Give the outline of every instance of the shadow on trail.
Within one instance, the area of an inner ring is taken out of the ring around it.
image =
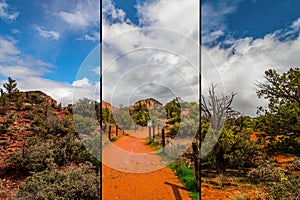
[[[177,200],[183,200],[180,194],[179,189],[184,190],[188,191],[187,190],[187,189],[183,187],[177,185],[167,182],[165,182],[165,184],[171,186],[175,197],[176,199]]]

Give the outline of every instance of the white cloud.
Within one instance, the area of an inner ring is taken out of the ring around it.
[[[8,4],[4,1],[3,1],[1,2],[0,3],[0,18],[5,21],[11,22],[16,20],[16,19],[19,15],[20,13],[17,11],[13,11]]]
[[[125,12],[121,9],[117,9],[112,1],[113,0],[104,0],[102,5],[103,9],[102,12],[105,19],[108,20],[113,23],[118,22],[124,22],[127,20],[125,19],[126,15]]]
[[[74,81],[72,84],[74,87],[78,87],[91,86],[89,79],[86,77],[83,78],[79,80]]]
[[[44,28],[37,25],[33,25],[32,28],[37,31],[38,34],[42,37],[47,38],[53,40],[58,40],[60,37],[60,33],[56,31],[50,30],[45,30]]]
[[[93,72],[98,75],[100,75],[100,66],[96,66],[98,67],[94,67],[92,70],[92,72]]]
[[[11,77],[17,80],[18,86],[21,91],[32,90],[40,90],[46,93],[51,96],[55,99],[65,104],[72,102],[73,86],[69,84],[65,83],[58,82],[47,79],[41,77],[46,73],[50,72],[50,68],[55,66],[45,62],[41,60],[35,59],[27,55],[22,52],[16,47],[17,41],[11,38],[6,38],[0,37],[0,75],[7,77]],[[0,82],[5,82],[8,80],[3,80]]]
[[[18,29],[13,28],[12,31],[11,29],[12,34],[21,34],[22,32]]]
[[[198,52],[199,48],[198,43],[199,35],[198,31],[199,25],[199,2],[190,0],[184,1],[156,1],[152,3],[139,4],[137,8],[140,14],[140,25],[145,27],[145,29],[133,24],[126,18],[126,14],[121,9],[116,9],[110,0],[106,0],[104,4],[105,16],[102,28],[104,41],[103,44],[103,89],[104,99],[118,106],[120,104],[127,105],[138,100],[140,98],[153,97],[158,99],[164,103],[174,97],[179,96],[186,100],[193,100],[197,99],[198,91],[198,71]],[[166,15],[167,10],[173,14]],[[192,11],[187,13],[185,9],[189,9]]]
[[[16,55],[17,57],[19,53],[20,55],[20,51],[15,47],[15,44],[18,42],[12,38],[5,38],[0,36],[0,63],[3,62],[10,62],[10,61],[15,59]]]
[[[209,1],[202,5],[201,6],[201,12],[202,10],[201,17],[201,26],[202,44],[204,44],[212,42],[219,38],[219,37],[224,36],[227,28],[227,26],[225,22],[225,17],[229,14],[234,13],[237,9],[241,0],[233,1],[222,1],[220,0],[213,3]]]
[[[58,17],[59,16],[66,22],[70,24],[75,27],[87,26],[88,25],[88,21],[85,15],[82,13],[78,11],[77,11],[73,13],[62,11],[58,13]]]
[[[84,29],[90,26],[98,26],[100,23],[100,2],[96,0],[89,0],[87,1],[79,1],[76,5],[75,9],[70,10],[66,11],[64,10],[58,11],[54,14],[57,16],[70,26],[70,28],[75,29]]]
[[[111,1],[107,0],[108,10],[115,14],[115,20],[104,19],[103,30],[104,41],[103,45],[104,83],[104,98],[120,100],[114,105],[126,104],[128,100],[134,98],[134,94],[155,95],[165,100],[173,95],[167,92],[157,94],[154,84],[161,84],[187,99],[192,91],[198,90],[198,82],[197,69],[197,50],[189,40],[179,36],[174,32],[156,29],[139,29],[139,26],[130,23],[123,12],[115,9]],[[202,39],[204,43],[208,43],[220,37],[225,36],[229,39],[223,42],[233,45],[225,49],[219,45],[202,48],[202,68],[203,86],[202,90],[204,94],[212,83],[217,83],[221,91],[224,86],[225,93],[238,92],[233,105],[238,111],[251,115],[255,115],[258,105],[267,105],[265,100],[257,98],[255,87],[256,81],[264,81],[264,71],[270,67],[282,72],[291,67],[300,65],[299,52],[300,54],[299,19],[286,29],[281,29],[267,35],[263,38],[256,39],[249,37],[236,40],[227,32],[226,15],[233,13],[238,9],[240,1],[229,2],[225,1],[218,1],[216,5],[209,3],[202,5]],[[172,29],[195,39],[199,21],[192,17],[197,15],[195,1],[169,1],[158,0],[138,5],[140,24],[147,27],[153,26]],[[186,61],[191,61],[195,64],[192,68]],[[286,40],[281,40],[284,36],[291,36]],[[187,12],[184,8],[189,8],[192,12]],[[148,48],[156,47],[152,50]]]
[[[140,1],[140,2],[137,6],[138,12],[140,19],[140,24],[144,26],[144,25],[149,26],[160,27],[177,31],[183,34],[191,37],[198,42],[199,38],[199,7],[200,1],[188,0],[183,1],[181,0],[175,0],[169,1],[159,0],[157,1],[149,1],[144,2]]]
[[[94,42],[99,41],[100,41],[100,32],[94,31],[90,34],[85,34],[81,37],[77,39],[80,40],[86,40]]]
[[[220,46],[216,46],[212,48],[205,47],[205,51],[213,62],[219,73],[223,81],[225,89],[229,93],[233,91],[238,93],[234,102],[234,105],[236,109],[247,114],[255,115],[256,109],[259,105],[266,106],[266,101],[262,99],[258,99],[256,94],[255,83],[264,81],[264,71],[270,68],[274,69],[281,73],[288,70],[291,67],[300,66],[300,60],[299,56],[300,50],[300,39],[299,35],[296,39],[283,41],[279,40],[277,32],[281,30],[278,30],[273,33],[268,34],[263,38],[258,38],[256,39],[247,37],[234,41],[233,46],[227,49],[220,48]],[[213,66],[209,63],[201,67],[205,68],[209,68]]]

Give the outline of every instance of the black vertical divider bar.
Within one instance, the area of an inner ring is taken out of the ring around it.
[[[99,145],[99,151],[100,167],[99,171],[100,185],[99,190],[100,196],[100,200],[102,200],[102,182],[103,184],[102,177],[102,133],[103,135],[102,129],[103,131],[102,122],[103,122],[102,115],[103,108],[102,103],[103,102],[102,97],[103,97],[102,92],[103,91],[102,88],[103,79],[102,74],[103,76],[102,55],[102,0],[100,0],[100,32],[100,54],[100,81],[100,88],[99,86],[100,92],[100,128]]]
[[[200,174],[199,176],[200,180],[199,198],[200,200],[202,199],[201,196],[201,188],[202,182],[201,184],[202,179],[201,174],[202,171],[201,166],[201,135],[202,129],[201,124],[202,120],[201,115],[202,108],[201,104],[202,88],[202,75],[201,77],[202,70],[201,66],[202,50],[202,42],[201,25],[201,0],[199,2],[199,62],[199,99],[199,127],[200,131],[199,136],[199,146],[198,144],[199,152],[199,161],[200,159],[199,168]]]

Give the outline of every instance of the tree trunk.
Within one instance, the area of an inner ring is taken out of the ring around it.
[[[221,144],[217,143],[214,148],[214,154],[216,165],[217,173],[221,173],[224,174],[225,172],[225,165],[224,152],[223,148]]]

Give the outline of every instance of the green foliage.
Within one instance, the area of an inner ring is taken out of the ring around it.
[[[17,85],[16,80],[14,80],[10,77],[8,77],[8,82],[3,84],[3,86],[5,89],[6,90],[9,101],[12,101],[17,99],[17,96],[16,95],[19,91],[17,87]]]
[[[189,195],[193,200],[200,200],[200,193],[198,192],[190,192]]]
[[[258,118],[257,127],[268,135],[271,143],[275,140],[276,136],[281,135],[289,136],[290,140],[294,140],[300,136],[300,68],[292,68],[288,71],[281,74],[272,69],[265,71],[265,76],[266,82],[257,84],[258,88],[257,93],[258,97],[263,97],[269,101],[268,105],[268,109],[260,108],[259,112],[263,114]],[[294,142],[286,142],[286,141],[280,144],[288,146],[282,146],[281,149],[288,149],[292,146],[289,145]],[[288,140],[285,136],[283,140]]]
[[[253,182],[258,183],[264,184],[266,187],[266,194],[264,194],[266,200],[279,200],[284,199],[289,200],[287,199],[295,200],[300,198],[300,179],[298,175],[290,174],[291,173],[286,173],[280,168],[276,167],[276,163],[273,163],[269,161],[264,161],[261,163],[259,163],[258,167],[249,172],[249,176],[250,176]]]
[[[180,165],[177,169],[175,174],[178,176],[180,181],[185,185],[188,190],[196,191],[197,190],[195,177],[193,171],[189,169],[189,168],[184,165]]]
[[[284,154],[288,154],[300,156],[300,150],[299,152],[300,146],[300,136],[296,138],[295,138],[288,136],[283,136],[283,137],[276,141],[268,145],[268,152],[272,154],[279,153]]]
[[[17,199],[39,200],[46,199],[95,199],[95,200],[100,198],[99,189],[100,185],[99,178],[90,164],[86,164],[76,169],[72,167],[67,168],[65,171],[57,171],[59,170],[49,171],[47,170],[42,172],[33,174],[32,176],[27,178],[26,182],[21,186],[17,194]]]
[[[166,111],[167,115],[168,123],[170,124],[174,124],[176,122],[180,122],[181,118],[180,117],[181,111],[181,107],[182,99],[181,101],[180,97],[176,97],[165,105],[164,107]]]
[[[37,105],[41,105],[44,101],[45,103],[45,98],[41,95],[38,93],[33,93],[31,98],[32,102],[33,103]]]
[[[10,161],[14,164],[15,171],[18,171],[25,174],[29,174],[29,172],[37,172],[42,171],[48,168],[48,169],[52,169],[54,166],[53,148],[55,147],[52,141],[50,141],[42,142],[39,138],[35,137],[29,140],[25,146],[24,149],[14,154],[10,157]]]
[[[140,101],[139,104],[136,106],[134,108],[131,114],[131,117],[135,123],[136,124],[142,126],[146,126],[148,121],[149,119],[150,121],[149,110],[147,108],[146,104],[142,104]],[[116,118],[115,120],[117,121]]]
[[[93,118],[89,117],[81,116],[83,115],[74,114],[73,117],[77,132],[80,134],[90,135],[91,133],[95,131],[96,127],[95,124],[95,120]]]
[[[112,112],[110,111],[108,107],[104,107],[106,108],[103,108],[102,113],[102,119],[103,123],[114,123],[114,120]]]
[[[114,119],[116,123],[121,129],[125,130],[129,130],[133,129],[134,125],[134,123],[130,115],[130,113],[129,108],[125,107],[123,107],[113,112],[114,115]]]
[[[199,192],[197,192],[196,178],[195,177],[194,172],[185,165],[181,163],[178,163],[174,162],[170,164],[169,163],[168,167],[175,171],[175,175],[178,176],[179,179],[190,192],[190,196],[191,196],[193,200],[198,200],[199,198]]]
[[[26,174],[28,174],[31,172],[38,172],[42,171],[46,169],[51,169],[68,164],[74,162],[78,164],[83,162],[88,161],[92,163],[98,168],[100,165],[99,161],[95,158],[91,154],[86,148],[81,141],[75,135],[71,133],[67,133],[67,135],[59,137],[54,137],[46,140],[38,136],[30,138],[26,144],[23,149],[16,153],[11,156],[10,160],[14,165],[16,171]]]
[[[86,98],[82,98],[84,99],[79,99],[72,108],[72,111],[74,115],[79,115],[83,117],[91,118],[92,119],[97,119],[96,110],[96,102]]]
[[[2,108],[1,111],[2,114],[6,114],[6,113],[8,109],[10,104],[9,99],[9,97],[8,99],[6,92],[5,94],[2,88],[1,91],[0,104]]]
[[[227,128],[225,126],[222,130],[219,138],[214,138],[212,133],[208,133],[208,136],[212,136],[205,138],[211,140],[210,142],[214,143],[216,142],[215,148],[222,146],[223,161],[225,166],[236,169],[247,168],[252,167],[254,164],[253,159],[257,156],[261,155],[262,153],[258,146],[255,142],[250,140],[249,135],[250,131],[248,129],[244,129],[236,133],[232,130],[232,126]],[[202,160],[203,163],[205,163],[205,167],[209,168],[216,169],[216,161],[214,151],[212,151],[206,155]],[[205,145],[202,146],[202,151],[207,153],[210,149],[211,143],[210,145],[208,140]],[[208,129],[208,132],[212,131],[214,130]]]
[[[238,141],[232,146],[231,146],[230,150],[225,153],[224,157],[226,162],[229,167],[237,169],[253,167],[255,163],[254,162],[254,158],[257,156],[261,155],[262,153],[257,145],[247,137],[242,137],[240,133],[238,136]]]

